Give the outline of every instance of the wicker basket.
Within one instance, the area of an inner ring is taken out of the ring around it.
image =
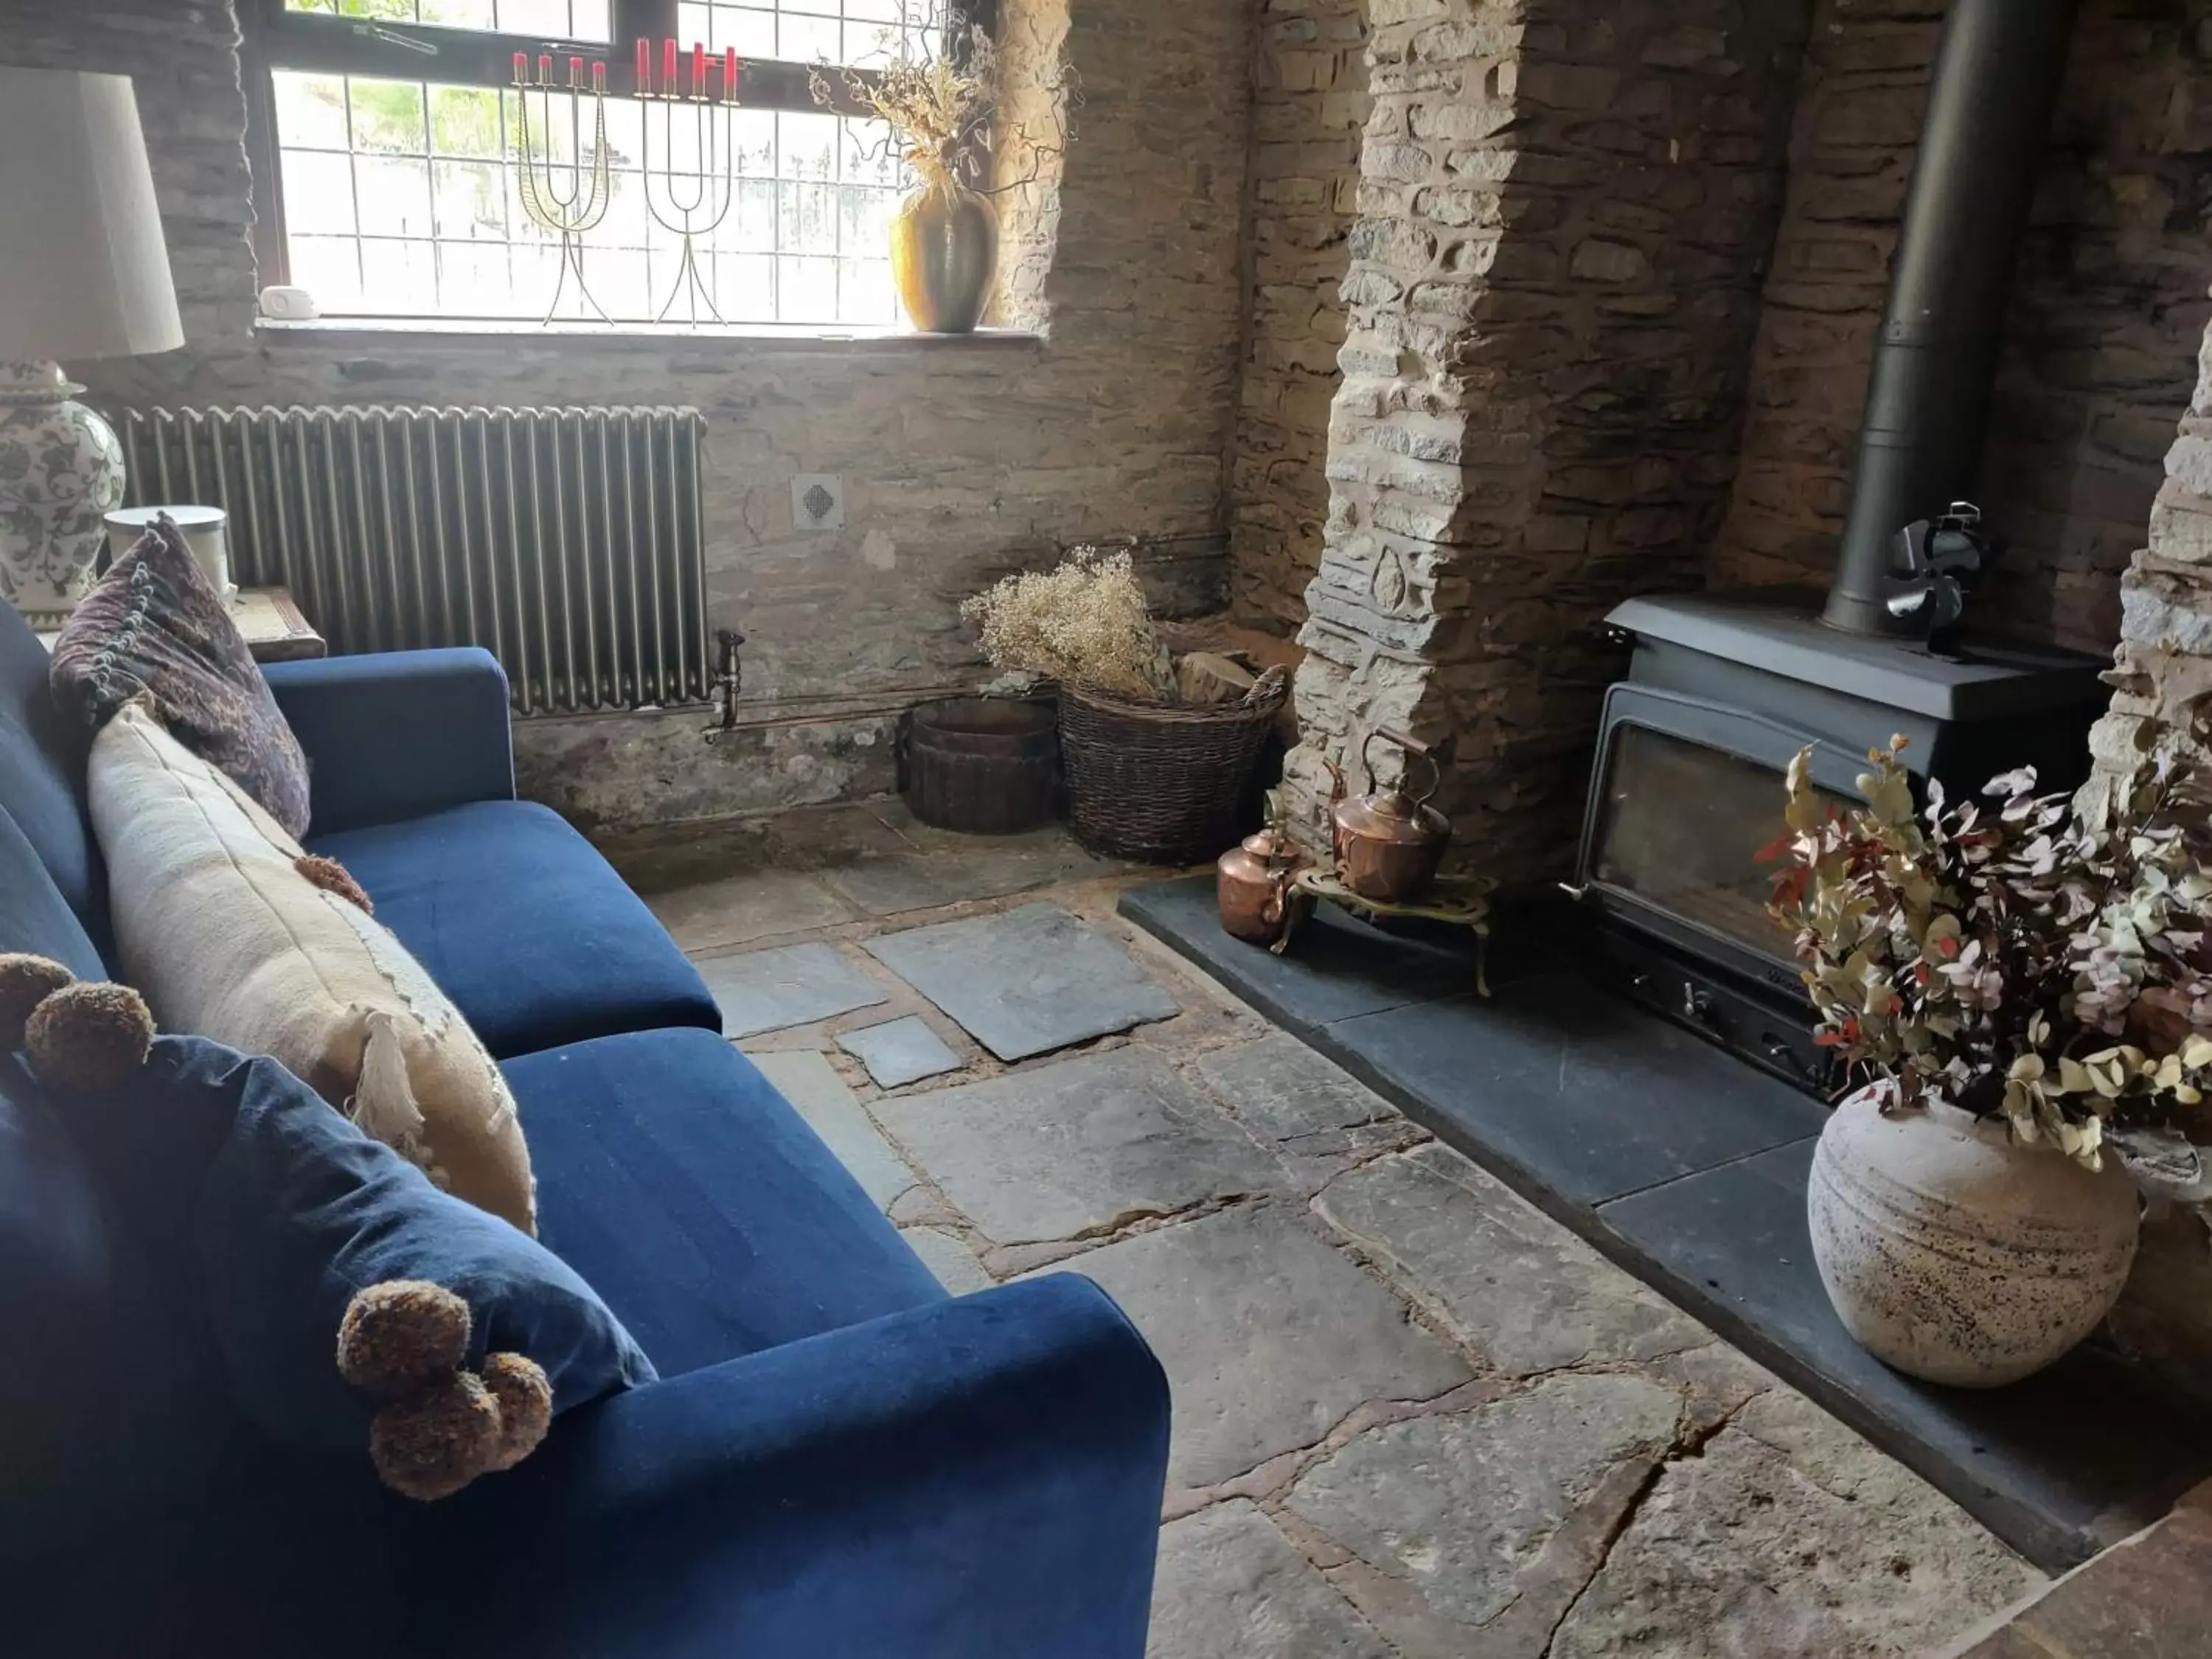
[[[1073,834],[1084,845],[1105,855],[1151,863],[1191,864],[1213,859],[1235,838],[1239,806],[1288,687],[1279,670],[1266,677],[1245,702],[1217,705],[1168,705],[1142,702],[1067,685],[1060,692],[1060,732]]]

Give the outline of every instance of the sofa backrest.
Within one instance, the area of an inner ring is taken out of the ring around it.
[[[59,894],[91,939],[103,941],[108,935],[105,869],[92,832],[85,794],[86,762],[91,736],[63,717],[48,690],[48,655],[37,636],[12,607],[0,603],[0,802]],[[16,880],[18,871],[0,871],[0,879]],[[10,945],[0,948],[28,949],[31,945]]]

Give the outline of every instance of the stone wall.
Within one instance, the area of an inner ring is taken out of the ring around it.
[[[1548,0],[1373,0],[1368,120],[1344,299],[1349,313],[1327,466],[1332,493],[1321,570],[1310,587],[1298,691],[1304,740],[1291,759],[1292,800],[1310,825],[1326,768],[1382,724],[1457,745],[1441,803],[1458,823],[1464,854],[1510,883],[1534,880],[1568,868],[1601,694],[1620,665],[1596,628],[1609,606],[1630,593],[1695,584],[1726,504],[1763,269],[1782,195],[1789,112],[1810,6],[1766,0],[1686,0],[1664,10]]]
[[[78,366],[106,402],[687,403],[708,413],[710,623],[745,632],[747,704],[740,738],[710,748],[696,738],[704,712],[520,723],[518,734],[526,786],[590,823],[612,824],[778,806],[888,788],[890,722],[915,699],[973,679],[976,662],[955,612],[959,599],[1014,564],[1048,558],[1059,542],[1132,533],[1154,539],[1153,563],[1182,609],[1220,601],[1227,582],[1223,506],[1243,311],[1239,279],[1253,16],[1241,0],[1079,0],[1065,26],[1087,97],[1053,198],[1018,221],[1004,312],[1045,331],[1042,338],[957,341],[481,337],[258,331],[235,28],[227,6],[174,0],[0,0],[0,33],[10,62],[134,73],[188,335],[185,350],[126,363]],[[794,528],[789,480],[799,471],[842,474],[848,495],[845,528],[816,535]]]
[[[1982,502],[2016,544],[2009,570],[1990,594],[1996,613],[2021,631],[2102,653],[2119,633],[2118,574],[2141,538],[2176,412],[2187,398],[2212,262],[2205,213],[2212,175],[2212,4],[2203,0],[2083,0],[2011,318]],[[1796,118],[1790,189],[1759,328],[1740,477],[1712,566],[1716,584],[1828,579],[1866,385],[1943,7],[1937,0],[1820,0]]]
[[[1261,18],[1255,78],[1247,254],[1249,315],[1231,481],[1230,520],[1237,620],[1285,635],[1295,633],[1305,616],[1304,589],[1319,568],[1329,495],[1325,468],[1330,405],[1338,385],[1337,352],[1344,339],[1344,312],[1339,292],[1348,266],[1346,241],[1356,216],[1360,136],[1369,110],[1365,58],[1367,0],[1268,0]]]

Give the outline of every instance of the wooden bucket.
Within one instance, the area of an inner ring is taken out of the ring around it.
[[[1054,708],[1044,702],[994,698],[957,698],[922,705],[911,711],[906,726],[902,789],[908,808],[924,823],[957,831],[986,835],[1013,834],[1042,827],[1059,817],[1061,790],[1060,749]]]

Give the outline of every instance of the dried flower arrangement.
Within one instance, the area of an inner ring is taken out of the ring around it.
[[[1057,568],[1014,573],[962,604],[962,617],[980,625],[981,651],[993,667],[1014,672],[1140,699],[1170,701],[1176,692],[1169,652],[1155,629],[1128,550],[1084,545],[1073,548]]]
[[[948,197],[963,189],[991,197],[1036,183],[1044,163],[1061,154],[1068,138],[1072,109],[1081,101],[1078,76],[1061,49],[1029,41],[1014,52],[977,25],[937,52],[924,44],[915,56],[910,47],[879,70],[838,70],[818,64],[810,73],[810,90],[816,102],[824,108],[879,118],[890,128],[891,146],[924,188]],[[902,43],[929,41],[938,8],[902,0],[898,21],[882,31],[887,40]],[[985,160],[1000,149],[1029,157],[1027,174],[985,189],[980,179]],[[1046,112],[1049,133],[1035,131],[1033,123],[1008,114],[1015,106]]]
[[[2116,796],[2110,823],[2093,824],[2059,795],[2037,795],[2032,769],[1992,779],[1978,800],[1951,805],[1931,780],[1925,809],[1917,811],[1898,738],[1857,781],[1867,805],[1844,815],[1813,791],[1808,750],[1788,770],[1787,834],[1761,856],[1789,860],[1775,881],[1772,913],[1792,929],[1825,1044],[1894,1112],[1941,1098],[1982,1116],[2002,1115],[2019,1144],[2051,1146],[2095,1170],[2108,1148],[2148,1191],[2191,1202],[2212,1199],[2195,1142],[2212,1140],[2203,1105],[2212,1085],[2212,777],[2168,759],[2147,760]]]

